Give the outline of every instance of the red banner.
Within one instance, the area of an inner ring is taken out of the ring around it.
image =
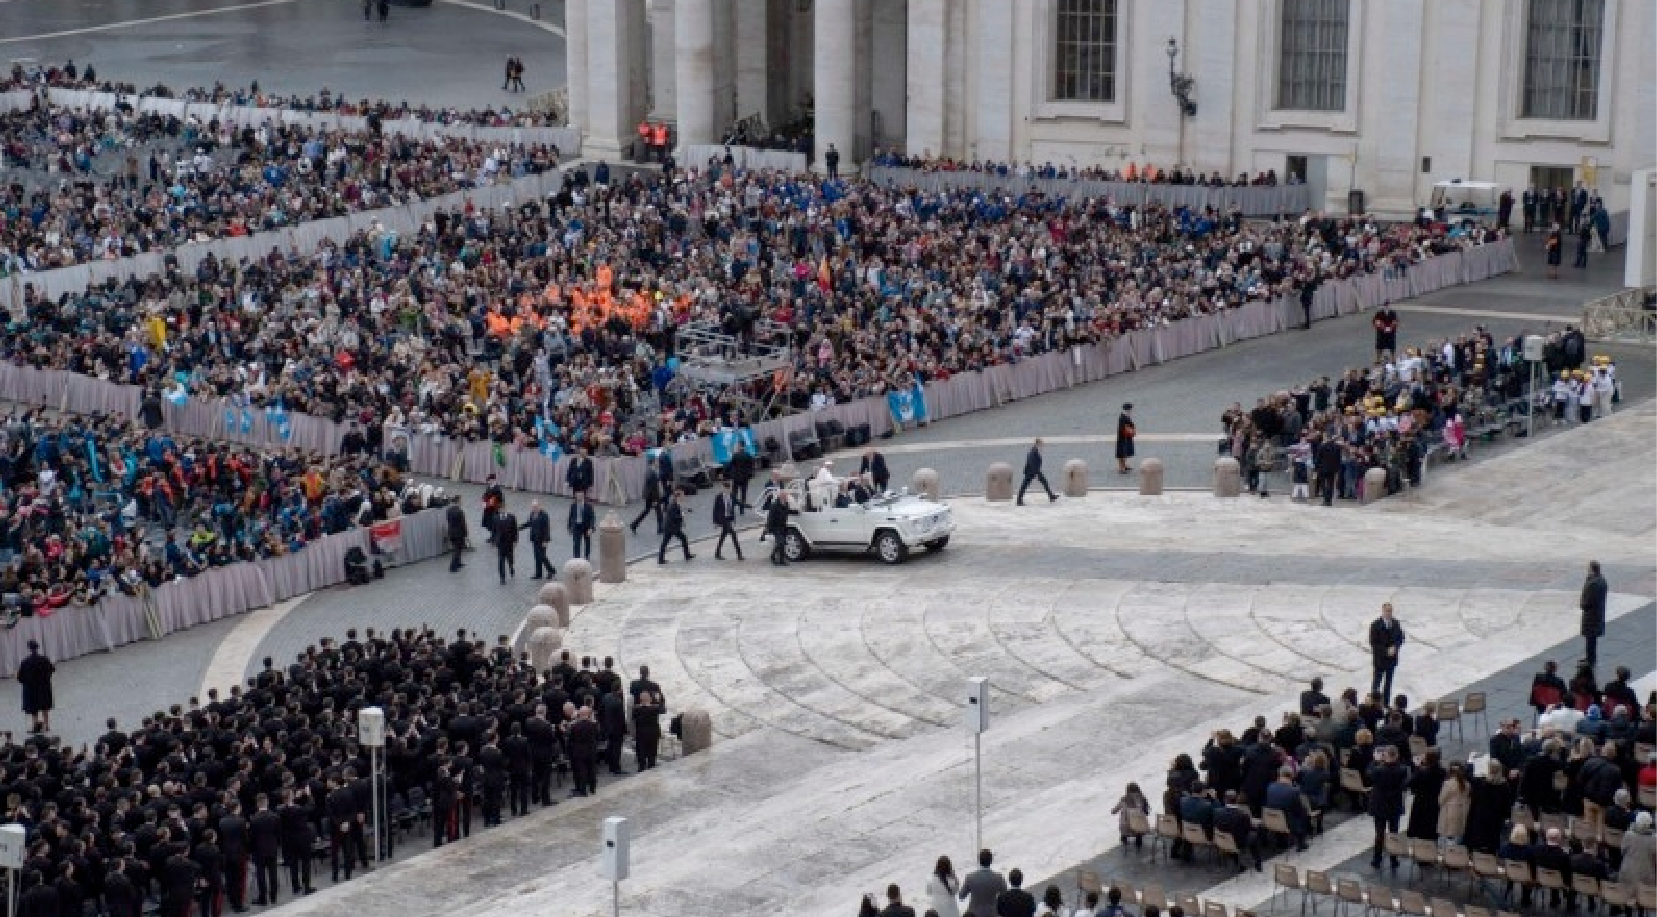
[[[401,528],[401,520],[392,520],[373,524],[370,528],[370,536],[375,546],[381,553],[394,554],[400,550],[402,537]]]

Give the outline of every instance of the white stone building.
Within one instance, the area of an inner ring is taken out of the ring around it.
[[[1613,211],[1627,210],[1632,172],[1657,160],[1657,0],[567,0],[572,119],[584,128],[590,155],[615,155],[646,116],[674,123],[680,143],[714,143],[739,118],[758,115],[769,125],[814,113],[818,149],[835,143],[846,164],[863,159],[877,146],[956,157],[1087,165],[1174,164],[1229,176],[1268,170],[1303,176],[1333,209],[1343,208],[1349,187],[1363,189],[1373,211],[1403,215],[1427,200],[1433,183],[1448,178],[1491,180],[1513,186],[1586,182],[1600,191]],[[1174,67],[1191,80],[1188,108],[1173,93],[1169,49],[1177,50]]]

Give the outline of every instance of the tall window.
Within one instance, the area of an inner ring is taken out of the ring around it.
[[[1281,0],[1281,41],[1279,46],[1277,108],[1290,110],[1341,111],[1346,107],[1348,33],[1350,6],[1349,0]]]
[[[1053,98],[1058,101],[1113,103],[1116,99],[1116,81],[1118,42],[1117,0],[1057,0],[1055,28],[1055,60]]]
[[[1591,120],[1596,117],[1604,0],[1528,0],[1527,28],[1522,117],[1573,120]]]

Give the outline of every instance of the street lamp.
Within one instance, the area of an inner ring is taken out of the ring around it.
[[[1181,73],[1176,69],[1176,61],[1180,51],[1175,37],[1169,37],[1166,52],[1169,59],[1169,67],[1170,89],[1179,104],[1182,117],[1194,117],[1198,111],[1194,98],[1195,80],[1189,74]]]

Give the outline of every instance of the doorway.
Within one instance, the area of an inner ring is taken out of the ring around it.
[[[1328,156],[1319,154],[1286,154],[1284,176],[1285,181],[1298,181],[1308,186],[1310,206],[1315,210],[1325,210],[1326,206]]]
[[[1531,182],[1540,194],[1550,189],[1558,189],[1561,194],[1561,199],[1567,201],[1575,179],[1575,169],[1571,167],[1533,165],[1530,170]],[[1565,213],[1561,212],[1540,221],[1545,228],[1546,224],[1556,220],[1562,223],[1567,219]]]

